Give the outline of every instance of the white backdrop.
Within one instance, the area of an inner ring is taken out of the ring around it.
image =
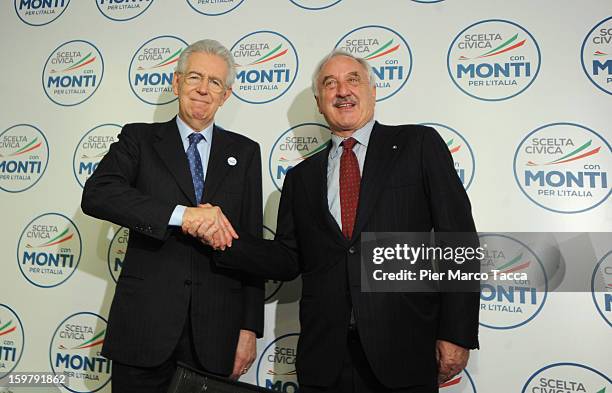
[[[445,0],[441,1],[271,0],[164,0],[5,0],[0,3],[0,40],[4,60],[0,80],[0,194],[2,210],[0,259],[0,382],[11,372],[68,372],[73,377],[68,389],[75,392],[110,391],[109,363],[98,356],[103,333],[128,231],[83,215],[79,207],[82,183],[114,139],[121,125],[131,122],[165,121],[175,115],[178,106],[168,91],[169,74],[183,43],[213,37],[231,48],[240,67],[235,94],[217,114],[217,124],[258,141],[262,149],[266,237],[274,231],[283,171],[322,145],[328,137],[310,91],[310,76],[317,61],[337,45],[370,58],[379,78],[376,118],[385,124],[432,123],[447,141],[470,196],[478,231],[612,231],[612,210],[610,202],[612,71],[612,4],[609,0],[557,1]],[[496,301],[483,301],[480,351],[473,352],[467,369],[442,392],[603,392],[610,389],[612,317],[610,294],[590,292],[590,276],[583,293],[541,293],[528,304],[500,301],[506,311],[491,311]],[[258,361],[241,380],[289,392],[295,391],[294,362],[300,283],[267,283],[265,337],[258,341]],[[609,246],[585,258],[612,290]]]

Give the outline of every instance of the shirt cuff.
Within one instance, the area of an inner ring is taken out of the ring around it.
[[[171,216],[169,221],[168,226],[182,226],[183,218],[184,213],[186,209],[186,207],[181,205],[177,205],[174,209]]]

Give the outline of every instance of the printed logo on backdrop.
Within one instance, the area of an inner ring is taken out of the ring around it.
[[[593,130],[581,125],[570,123],[552,123],[538,128],[527,135],[518,146],[514,156],[514,173],[516,182],[525,196],[535,204],[547,210],[559,213],[580,213],[596,207],[606,201],[610,194],[608,177],[612,164],[612,150],[608,142]]]
[[[14,4],[15,10],[19,18],[25,23],[32,26],[41,26],[52,22],[61,16],[70,3],[70,0],[14,0]]]
[[[75,149],[73,156],[73,172],[78,183],[82,187],[97,167],[102,158],[108,151],[111,144],[118,140],[117,135],[119,134],[121,127],[115,124],[102,124],[88,131],[79,141]]]
[[[544,367],[538,370],[530,377],[522,388],[521,393],[544,393],[548,392],[577,393],[605,393],[610,391],[612,381],[603,373],[595,369],[588,366],[576,363],[555,363]]]
[[[464,93],[474,98],[487,101],[499,101],[509,99],[523,92],[533,83],[537,76],[540,68],[541,56],[539,47],[534,37],[524,28],[513,22],[502,20],[485,20],[473,24],[460,32],[450,45],[447,56],[447,65],[449,74],[454,84]]]
[[[465,368],[464,370],[450,380],[446,382],[439,386],[441,393],[477,393],[476,388],[473,380],[471,376]]]
[[[17,260],[20,271],[28,282],[36,286],[46,288],[57,286],[68,280],[77,269],[81,257],[82,245],[80,233],[73,221],[60,213],[46,213],[37,217],[26,225],[19,238],[17,249]]]
[[[52,372],[56,375],[64,375],[68,376],[69,386],[62,384],[65,389],[76,393],[95,392],[103,388],[110,381],[112,364],[111,360],[104,358],[100,354],[105,337],[107,321],[99,315],[89,312],[80,312],[72,315],[61,322],[53,334],[49,350],[49,356]]]
[[[66,106],[78,105],[91,97],[99,86],[103,78],[104,66],[102,55],[94,45],[86,41],[80,40],[73,40],[62,44],[52,51],[45,64],[42,75],[42,82],[45,93],[51,101],[59,105]]]
[[[422,125],[434,127],[446,143],[447,146],[452,155],[454,166],[460,179],[466,190],[468,189],[471,184],[474,177],[475,169],[475,159],[473,151],[470,145],[462,135],[452,128],[442,124],[436,123],[422,123]]]
[[[598,312],[611,328],[612,326],[612,251],[609,251],[597,264],[594,269],[591,280],[591,289],[593,301]]]
[[[335,49],[341,49],[353,55],[367,60],[371,67],[376,79],[377,97],[377,102],[391,97],[404,87],[411,74],[413,61],[410,47],[405,39],[392,29],[381,26],[370,25],[354,29],[341,38],[335,45]]]
[[[601,90],[612,95],[612,17],[608,17],[592,28],[585,38],[581,48],[581,59],[583,70],[592,83]]]
[[[281,392],[294,393],[298,391],[298,385],[295,365],[297,354],[298,333],[291,333],[279,337],[269,344],[264,350],[259,359],[257,366],[256,382],[258,386]]]
[[[44,174],[48,164],[49,156],[49,146],[46,138],[42,131],[34,126],[27,124],[19,124],[11,127],[0,134],[0,189],[9,192],[21,192],[27,190],[35,185]]]
[[[201,14],[209,16],[217,16],[222,15],[234,10],[242,4],[245,0],[187,0],[187,2],[192,9]]]
[[[110,274],[116,284],[120,274],[127,249],[129,237],[129,228],[121,227],[116,230],[110,243],[107,254],[107,262]],[[112,230],[115,230],[114,226]]]
[[[13,371],[19,362],[23,353],[25,338],[23,326],[19,317],[9,306],[0,303],[0,380]]]
[[[233,87],[233,94],[242,101],[253,104],[261,104],[273,101],[285,94],[293,84],[297,75],[299,64],[297,51],[291,42],[284,36],[278,33],[270,31],[256,31],[241,38],[234,44],[230,50],[235,59],[237,72],[236,81]]]
[[[290,0],[292,3],[301,8],[309,10],[320,10],[328,8],[333,6],[341,2],[343,0]]]
[[[129,79],[130,87],[133,92],[139,99],[148,104],[155,105],[162,105],[170,103],[177,99],[173,92],[172,83],[175,67],[181,53],[188,45],[185,41],[177,37],[171,36],[159,36],[149,40],[137,49],[131,60],[129,70]]]
[[[331,132],[327,126],[317,123],[304,123],[295,126],[283,132],[273,145],[270,153],[269,162],[269,172],[272,180],[277,189],[281,192],[284,179],[287,171],[304,160],[325,149],[331,137]]]
[[[100,12],[109,19],[116,21],[127,21],[136,18],[145,12],[155,0],[96,0],[96,4]]]
[[[266,302],[273,298],[279,291],[283,285],[283,281],[271,280],[265,280],[265,297],[264,301]],[[275,236],[275,232],[271,230],[271,229],[264,225],[263,228],[263,238],[269,240],[273,240]]]
[[[481,271],[493,275],[492,271],[496,270],[501,273],[526,273],[527,280],[499,280],[492,283],[482,283],[480,297],[480,325],[494,329],[510,329],[519,327],[534,319],[543,307],[547,298],[548,284],[546,270],[539,256],[534,253],[530,247],[520,241],[509,236],[497,234],[480,235],[480,243],[485,249],[485,255],[481,262]],[[553,257],[547,264],[552,268],[556,265]]]

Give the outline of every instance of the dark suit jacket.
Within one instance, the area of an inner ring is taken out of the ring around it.
[[[387,126],[376,123],[370,138],[363,171],[355,230],[351,240],[345,239],[328,209],[326,180],[329,148],[313,156],[289,171],[285,179],[279,210],[275,241],[264,241],[242,236],[228,252],[218,252],[214,258],[220,266],[232,267],[267,277],[288,280],[301,273],[303,284],[300,311],[301,331],[298,348],[297,370],[299,383],[309,385],[330,386],[339,375],[346,346],[347,330],[352,305],[363,348],[375,374],[384,385],[393,388],[421,385],[437,386],[437,369],[435,355],[435,340],[442,339],[470,348],[477,348],[479,293],[362,293],[360,287],[360,232],[428,232],[432,229],[439,231],[475,232],[468,197],[455,171],[450,153],[444,142],[434,129],[422,126]]]
[[[188,162],[176,123],[174,119],[165,123],[143,124],[128,124],[122,129],[118,142],[114,143],[84,187],[82,209],[86,214],[130,228],[129,243],[110,312],[108,328],[102,354],[114,360],[131,365],[148,367],[158,365],[168,358],[176,346],[186,320],[187,312],[191,312],[195,347],[201,363],[207,370],[222,374],[231,374],[240,329],[249,329],[261,336],[263,328],[263,281],[238,272],[218,267],[211,262],[212,249],[181,233],[180,228],[167,227],[175,205],[196,206],[195,194]],[[202,201],[220,206],[230,221],[255,238],[260,237],[262,230],[261,162],[259,145],[248,138],[215,126]],[[237,162],[234,166],[228,164],[228,157],[234,157]]]

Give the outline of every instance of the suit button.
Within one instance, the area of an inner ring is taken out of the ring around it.
[[[354,246],[351,246],[348,251],[350,255],[351,254],[355,254],[357,251]]]
[[[188,279],[184,281],[184,283],[186,286],[190,286],[192,283],[192,281]]]

